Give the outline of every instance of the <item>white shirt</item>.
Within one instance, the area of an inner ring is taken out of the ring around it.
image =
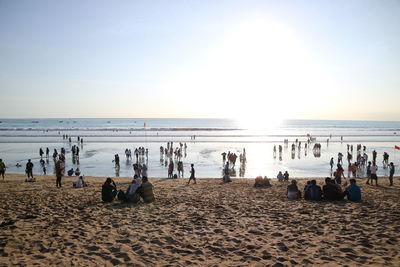
[[[376,165],[374,166],[375,165],[371,166],[371,174],[376,174],[378,169],[378,167]]]
[[[78,188],[82,188],[83,186],[83,180],[82,179],[78,179],[75,183],[75,187]]]

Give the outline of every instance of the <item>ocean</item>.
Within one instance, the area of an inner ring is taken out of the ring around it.
[[[388,169],[382,166],[382,156],[385,151],[390,155],[389,161],[393,161],[397,166],[400,152],[393,149],[395,145],[400,145],[400,122],[376,121],[295,120],[287,120],[279,122],[257,121],[252,123],[230,119],[146,119],[140,118],[124,119],[90,118],[68,119],[61,119],[0,119],[0,156],[7,165],[7,172],[24,173],[25,167],[16,167],[17,163],[25,166],[27,160],[32,159],[34,165],[34,173],[41,174],[39,149],[50,148],[50,155],[55,148],[59,153],[62,147],[66,149],[66,170],[79,167],[82,174],[102,177],[133,176],[132,161],[126,160],[124,152],[126,148],[133,150],[138,147],[148,148],[149,153],[147,159],[144,159],[148,166],[149,177],[167,177],[166,158],[160,158],[160,146],[166,147],[167,142],[173,142],[174,148],[186,142],[187,150],[182,159],[187,178],[191,163],[195,164],[196,177],[221,177],[223,164],[221,153],[229,151],[238,155],[246,150],[247,163],[241,169],[238,161],[236,165],[236,176],[254,178],[259,175],[275,178],[279,171],[288,171],[291,177],[324,177],[331,176],[329,162],[332,156],[337,163],[337,155],[340,151],[346,158],[348,145],[354,145],[354,157],[357,143],[366,146],[366,152],[371,160],[373,149],[378,152],[377,160],[379,168],[378,175],[387,175]],[[315,142],[321,143],[320,153],[315,153],[312,142],[306,150],[304,146],[309,136],[315,138]],[[81,150],[79,162],[73,161],[70,153],[73,145],[78,145]],[[48,174],[53,174],[54,162],[51,156],[46,165]],[[273,147],[283,145],[283,151],[281,157],[273,155]],[[120,168],[116,170],[113,161],[115,153],[121,158]],[[297,139],[301,144],[299,150],[297,143],[295,153],[291,152],[290,146]],[[63,139],[63,135],[71,136],[71,143]],[[77,136],[83,139],[83,143],[77,143]],[[288,139],[288,146],[283,144],[283,139]],[[347,169],[347,162],[343,166]]]

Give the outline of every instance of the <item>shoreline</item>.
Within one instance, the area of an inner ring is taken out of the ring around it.
[[[272,265],[278,263],[282,265],[313,265],[317,264],[357,266],[398,266],[400,262],[398,248],[400,244],[400,226],[398,222],[400,214],[400,184],[397,176],[393,187],[389,187],[386,179],[379,180],[381,187],[362,185],[362,202],[288,200],[285,195],[287,183],[280,183],[273,179],[271,188],[253,188],[254,179],[234,178],[232,183],[224,184],[214,178],[198,178],[197,183],[186,186],[188,179],[149,178],[153,184],[156,202],[149,204],[102,203],[101,198],[101,186],[105,179],[97,177],[84,177],[89,187],[77,189],[71,187],[77,177],[64,177],[62,188],[55,188],[55,176],[37,176],[36,183],[24,183],[25,175],[6,174],[6,182],[0,181],[0,265],[55,265],[68,266],[115,265],[158,266],[168,265],[181,266],[194,265],[209,266],[213,265],[224,266]],[[126,189],[131,177],[115,178],[118,188]],[[301,191],[307,179],[297,179]]]
[[[83,175],[84,179],[88,178],[92,179],[111,178],[116,180],[114,181],[129,179],[133,179],[133,177],[123,176],[118,177],[112,176]],[[319,181],[328,177],[333,178],[328,176],[314,176],[312,177],[289,177],[289,181],[292,180],[306,181],[315,179]],[[17,177],[20,180],[24,180],[26,177],[26,175],[21,173],[8,173],[6,172],[5,177],[6,181],[9,174],[14,181]],[[175,178],[161,177],[149,176],[148,178],[151,180],[188,180],[189,177],[178,178],[174,179]],[[196,180],[222,180],[222,177],[196,177]],[[231,177],[232,181],[241,180],[255,180],[256,177]],[[35,179],[38,177],[44,179],[55,178],[55,174],[51,174],[45,175],[39,174],[41,175],[34,175]],[[63,178],[70,179],[77,179],[79,176],[74,175],[70,176],[64,175]],[[398,179],[399,181],[398,183],[400,184],[400,176],[396,175],[392,177],[395,183]],[[358,181],[362,181],[367,179],[367,177],[359,177],[354,179]],[[277,181],[277,177],[266,177],[272,181]],[[388,179],[388,176],[379,176],[378,174],[378,179]],[[354,177],[347,177],[343,179],[350,179]],[[2,178],[0,176],[0,182],[2,182]]]

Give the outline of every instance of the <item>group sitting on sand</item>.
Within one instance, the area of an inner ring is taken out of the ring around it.
[[[361,201],[361,189],[356,183],[356,179],[350,179],[350,185],[346,187],[343,192],[341,185],[337,184],[334,179],[327,177],[325,180],[325,184],[322,189],[316,184],[316,180],[308,181],[304,188],[304,199],[317,201],[324,200],[343,200],[345,196],[349,201]],[[292,180],[291,184],[287,188],[287,197],[290,199],[301,199],[301,192],[298,188],[296,180]]]
[[[257,178],[256,176],[254,187],[271,187],[270,179],[268,179],[265,175],[263,179],[262,176],[258,176]]]
[[[153,190],[153,185],[149,182],[147,177],[145,176],[142,177],[135,175],[131,183],[128,187],[126,191],[120,190],[118,192],[115,182],[111,178],[107,178],[105,182],[102,187],[102,200],[105,202],[112,202],[118,194],[118,200],[128,203],[138,203],[142,198],[145,203],[150,203],[155,201]]]
[[[284,174],[283,175],[281,171],[280,170],[277,176],[278,181],[280,182],[289,181],[289,174],[286,170]]]

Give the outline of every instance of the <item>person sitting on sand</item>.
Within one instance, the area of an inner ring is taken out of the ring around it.
[[[72,167],[71,169],[67,171],[67,175],[70,176],[72,176],[74,174],[74,170]]]
[[[304,194],[304,198],[307,200],[320,201],[322,198],[322,191],[321,187],[316,184],[316,180],[312,180],[310,183],[310,184],[306,189]]]
[[[140,193],[141,189],[138,189],[141,187],[142,183],[142,178],[138,177],[140,176],[135,175],[125,194],[121,191],[118,194],[118,199],[124,201],[122,202],[138,203],[140,200]]]
[[[335,181],[328,177],[325,180],[325,184],[323,187],[323,196],[325,200],[342,200],[344,196],[343,193],[339,187],[341,186],[333,183]]]
[[[265,176],[263,179],[262,176],[258,176],[257,178],[256,176],[254,187],[271,187],[270,180]]]
[[[140,190],[140,195],[144,202],[146,203],[150,203],[155,201],[155,199],[153,191],[153,185],[149,182],[147,177],[145,175],[142,179],[142,184]]]
[[[287,197],[292,200],[301,198],[301,193],[297,186],[297,182],[296,180],[292,180],[291,184],[287,186]]]
[[[284,176],[284,180],[288,182],[289,180],[289,175],[288,171],[285,171],[284,175],[282,176]]]
[[[110,178],[107,178],[105,182],[102,187],[102,200],[105,202],[112,202],[114,199],[117,193],[117,190],[115,182]]]
[[[345,193],[346,197],[347,195],[348,200],[353,201],[357,201],[355,202],[361,201],[361,191],[360,187],[356,184],[356,180],[353,178],[351,179],[350,180],[350,185],[346,188]]]
[[[80,176],[81,173],[79,168],[76,168],[75,173],[76,176]]]
[[[283,182],[284,178],[284,177],[281,171],[280,170],[277,176],[277,178],[279,182]]]
[[[73,181],[73,187],[76,188],[80,188],[87,187],[87,184],[84,182],[83,177],[84,176],[80,176],[74,183]]]
[[[311,181],[307,181],[304,187],[304,191],[305,193],[310,185],[311,187]],[[306,199],[306,196],[303,197]]]

